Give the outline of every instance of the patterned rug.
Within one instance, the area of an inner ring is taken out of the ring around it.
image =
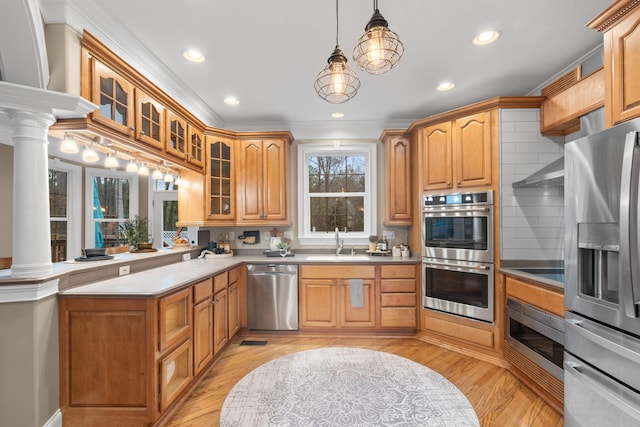
[[[295,353],[266,363],[249,373],[236,384],[225,400],[221,413],[221,426],[438,426],[448,427],[480,425],[473,407],[464,395],[451,383],[441,375],[413,361],[387,353],[354,348],[324,348]]]

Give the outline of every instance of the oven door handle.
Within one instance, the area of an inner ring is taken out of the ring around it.
[[[486,271],[491,270],[489,266],[477,264],[473,265],[468,265],[462,266],[449,263],[441,262],[425,261],[425,266],[443,267],[447,267],[451,269],[462,271]]]
[[[463,212],[490,212],[490,208],[488,207],[461,206],[460,207],[444,208],[425,208],[423,209],[425,213],[442,213]]]

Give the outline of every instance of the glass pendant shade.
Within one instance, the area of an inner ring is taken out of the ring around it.
[[[132,158],[127,165],[126,170],[127,172],[131,172],[133,173],[138,172],[138,166]]]
[[[98,161],[99,160],[99,156],[91,146],[87,147],[85,147],[82,154],[82,158],[84,162],[90,163],[94,163]]]
[[[167,172],[164,176],[164,182],[165,182],[169,183],[174,181],[173,175]]]
[[[149,170],[147,166],[143,163],[142,162],[138,169],[138,175],[143,176],[148,176],[149,174]]]
[[[159,179],[163,179],[163,175],[161,171],[157,168],[153,171],[152,178],[157,180]]]
[[[182,184],[182,180],[180,176],[177,176],[174,181],[175,186],[176,185],[180,185]]]
[[[104,166],[108,168],[117,168],[119,167],[119,163],[118,158],[109,154],[105,159],[105,161]]]
[[[316,91],[320,97],[328,102],[335,104],[344,103],[355,96],[360,86],[360,80],[353,70],[347,65],[347,60],[339,46],[337,46],[329,58],[327,66],[319,73],[314,86]]]
[[[397,34],[388,28],[388,23],[380,13],[377,7],[377,1],[374,1],[374,12],[371,18],[365,27],[365,32],[359,39],[353,51],[353,58],[359,68],[368,73],[376,75],[385,73],[397,65],[404,52],[404,46]]]
[[[79,148],[78,145],[75,140],[67,135],[65,135],[62,141],[60,146],[60,150],[65,153],[74,154],[79,152]]]

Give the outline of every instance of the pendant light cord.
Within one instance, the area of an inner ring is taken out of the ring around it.
[[[378,0],[373,0],[374,7],[374,11],[378,10]]]
[[[339,44],[338,42],[339,26],[339,19],[338,4],[339,0],[336,0],[336,46],[340,45]]]

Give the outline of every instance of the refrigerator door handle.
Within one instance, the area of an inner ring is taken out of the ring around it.
[[[608,328],[603,327],[596,323],[585,319],[566,319],[566,326],[565,335],[572,332],[586,340],[596,344],[600,347],[618,355],[637,364],[640,364],[640,354],[632,347],[620,345],[621,335],[613,332]]]
[[[637,199],[640,176],[640,162],[637,153],[640,148],[639,133],[635,131],[626,135],[622,166],[620,204],[620,252],[619,275],[621,283],[621,289],[623,297],[622,302],[624,313],[627,317],[634,318],[638,317],[637,305],[640,298],[640,268],[638,264],[639,257],[638,244],[638,212]]]

